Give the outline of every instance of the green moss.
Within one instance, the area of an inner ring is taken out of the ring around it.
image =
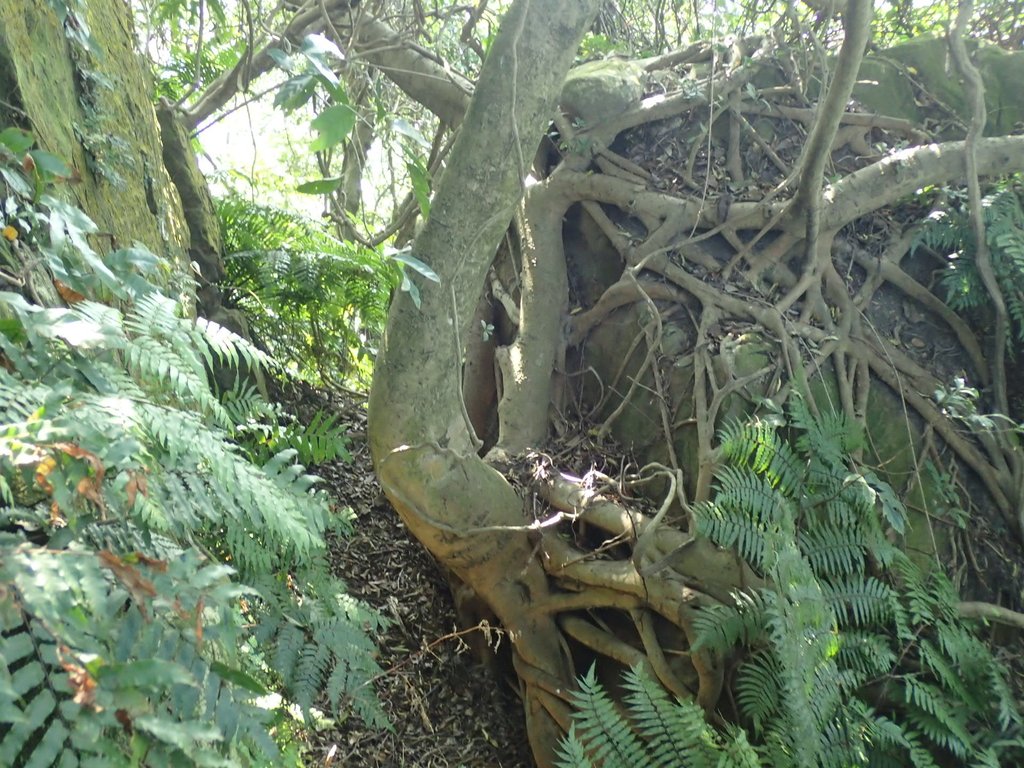
[[[960,78],[952,69],[947,41],[937,38],[918,38],[864,59],[854,95],[865,106],[878,113],[919,122],[922,116],[916,91],[908,76],[918,83],[924,91],[957,114],[965,124],[971,119]],[[1012,131],[1016,125],[1024,121],[1024,102],[1019,95],[1024,74],[1024,51],[1009,52],[990,44],[968,41],[968,48],[983,76],[987,109],[986,135],[1003,135]]]
[[[118,246],[140,242],[179,265],[187,264],[187,230],[178,197],[162,166],[160,140],[150,96],[147,70],[132,45],[134,38],[130,8],[121,0],[89,0],[84,9],[86,24],[91,31],[97,51],[91,51],[78,39],[69,39],[62,24],[48,6],[31,0],[6,0],[0,4],[0,72],[9,92],[16,88],[31,131],[41,147],[65,159],[82,180],[69,188],[77,203]]]
[[[644,89],[642,68],[633,62],[616,58],[586,63],[570,71],[563,86],[560,103],[564,111],[572,117],[582,122],[585,127],[622,113],[640,102]]]

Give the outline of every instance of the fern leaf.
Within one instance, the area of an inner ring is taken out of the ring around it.
[[[648,757],[643,745],[633,732],[628,722],[616,710],[615,705],[597,680],[593,666],[581,680],[579,690],[572,694],[572,701],[577,711],[575,720],[581,740],[586,744],[594,762],[604,768],[624,768],[647,764]]]
[[[712,605],[701,608],[693,619],[696,639],[692,647],[696,650],[707,648],[718,651],[725,651],[737,645],[753,646],[764,636],[767,619],[765,604],[767,599],[764,592],[752,590],[732,593],[735,603],[731,605]]]
[[[827,600],[837,616],[841,617],[851,626],[865,626],[873,624],[882,624],[894,617],[894,606],[897,601],[896,593],[886,584],[872,576],[852,575],[838,583],[824,582],[822,586]]]
[[[596,768],[595,764],[590,760],[585,746],[577,735],[575,723],[572,723],[566,736],[560,743],[556,751],[557,763],[558,768]]]
[[[701,708],[691,701],[671,701],[667,692],[639,667],[635,667],[624,674],[624,687],[629,692],[625,700],[629,709],[629,716],[646,745],[650,768],[673,768],[681,764],[693,768],[712,767],[718,762],[713,738]]]
[[[972,739],[965,726],[962,715],[950,710],[941,691],[933,685],[909,676],[904,681],[905,700],[908,705],[908,717],[914,725],[934,743],[961,758],[967,755]]]
[[[736,684],[737,700],[744,715],[753,722],[755,733],[763,733],[767,724],[772,720],[779,710],[780,685],[779,680],[780,671],[777,659],[769,652],[762,650],[744,662],[740,668]]]

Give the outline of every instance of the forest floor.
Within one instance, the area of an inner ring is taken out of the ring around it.
[[[460,768],[527,768],[532,765],[521,705],[514,691],[484,668],[460,636],[447,581],[432,558],[410,534],[383,495],[375,478],[366,441],[365,401],[355,396],[323,393],[301,385],[280,396],[287,408],[305,421],[320,409],[341,414],[351,438],[352,461],[336,461],[310,469],[321,478],[339,509],[350,508],[354,514],[352,535],[330,539],[330,555],[336,574],[347,583],[349,593],[377,610],[391,625],[377,639],[382,676],[377,682],[377,693],[394,729],[386,733],[371,729],[354,718],[313,734],[308,764],[321,768]]]

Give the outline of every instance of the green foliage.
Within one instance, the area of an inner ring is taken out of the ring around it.
[[[355,124],[355,112],[349,105],[345,89],[334,70],[335,62],[344,60],[344,56],[336,44],[321,34],[306,35],[298,51],[289,53],[279,48],[270,48],[268,53],[278,67],[289,76],[275,96],[274,105],[290,112],[306,104],[320,86],[334,104],[321,112],[310,124],[313,129],[321,132],[321,136],[313,142],[312,149],[317,152],[327,149],[342,141]]]
[[[255,335],[282,364],[317,383],[335,382],[355,372],[354,363],[373,352],[384,326],[391,291],[396,285],[400,274],[390,260],[368,249],[338,240],[313,223],[281,209],[255,204],[236,196],[228,196],[217,203],[225,240],[226,291],[229,300],[245,311]]]
[[[237,667],[239,660],[233,650],[239,631],[234,606],[244,590],[229,579],[230,568],[205,561],[195,552],[179,551],[171,560],[150,560],[138,554],[122,558],[107,550],[84,546],[79,542],[51,552],[6,535],[0,577],[9,590],[0,606],[0,654],[4,662],[0,688],[0,763],[7,765],[127,765],[129,751],[144,750],[147,765],[224,765],[226,758],[248,763],[246,751],[259,751],[271,762],[278,751],[266,731],[271,714],[250,701],[261,684]],[[130,740],[123,735],[126,729],[135,731]],[[201,627],[202,645],[196,640]]]
[[[339,414],[319,410],[304,424],[276,404],[270,404],[262,399],[251,385],[236,386],[235,389],[222,395],[222,401],[233,425],[232,436],[254,461],[261,464],[283,451],[294,450],[294,461],[304,465],[317,465],[337,459],[350,460],[349,440]]]
[[[743,730],[719,735],[710,730],[701,710],[691,702],[674,702],[636,669],[627,678],[624,716],[590,673],[575,696],[574,728],[561,748],[562,766],[836,766],[1017,765],[1024,756],[1020,716],[1002,665],[957,614],[958,595],[939,569],[923,570],[891,543],[890,536],[903,530],[907,514],[892,489],[872,472],[856,466],[849,457],[862,443],[862,434],[841,415],[814,416],[799,397],[791,405],[790,425],[796,439],[785,440],[776,425],[763,421],[725,426],[720,435],[722,460],[714,500],[695,508],[699,530],[720,546],[735,549],[770,585],[737,593],[733,603],[702,609],[695,622],[698,638],[694,648],[726,653],[742,650],[732,686]]]
[[[49,278],[36,265],[42,263],[57,279],[68,307],[47,307],[16,292],[0,293],[0,765],[284,765],[286,758],[273,740],[280,714],[292,702],[309,716],[314,706],[328,706],[340,717],[353,713],[378,726],[384,720],[369,683],[377,671],[368,634],[380,629],[380,618],[345,594],[345,585],[329,573],[324,536],[330,527],[345,527],[295,457],[298,451],[323,458],[336,450],[337,426],[328,416],[282,440],[295,446],[251,460],[236,444],[238,403],[215,398],[207,375],[213,364],[265,364],[266,355],[214,323],[188,318],[179,302],[163,294],[152,279],[169,271],[158,258],[140,249],[101,255],[88,249],[87,234],[95,227],[81,212],[38,190],[10,158],[2,166],[6,196],[4,226],[16,230],[16,238],[4,237],[7,262],[40,283]],[[280,705],[268,705],[262,697],[276,689],[284,696]]]
[[[1007,337],[1008,350],[1013,353],[1017,343],[1024,341],[1024,208],[1021,189],[1018,184],[1002,184],[982,199],[982,206],[986,240],[990,251],[993,271],[1002,293],[1014,332]],[[924,245],[948,256],[948,265],[941,278],[947,302],[957,312],[975,312],[992,304],[983,283],[974,258],[976,250],[975,236],[970,224],[965,200],[958,200],[951,209],[933,214],[919,232],[914,245]]]
[[[158,0],[137,17],[139,27],[144,31],[145,43],[151,56],[160,63],[155,73],[156,96],[176,102],[209,86],[221,73],[235,65],[246,48],[246,37],[238,33],[245,19],[231,17],[229,10],[218,0]]]
[[[671,768],[678,765],[693,768],[757,768],[757,755],[741,732],[729,733],[729,746],[707,723],[702,709],[692,701],[673,700],[641,667],[635,667],[623,675],[627,711],[624,716],[597,679],[593,667],[579,682],[581,687],[571,695],[575,711],[573,726],[558,750],[559,768]]]
[[[913,0],[891,0],[879,7],[876,16],[873,40],[881,48],[925,36],[939,34],[956,17],[957,7],[955,3],[918,3]],[[968,26],[969,38],[989,41],[1007,50],[1016,50],[1021,44],[1024,34],[1019,21],[1020,7],[1018,3],[1001,0],[978,0],[974,5],[974,12]]]
[[[737,701],[766,764],[824,765],[919,764],[980,761],[988,754],[1019,757],[1021,744],[1007,735],[1020,718],[1005,683],[1005,673],[988,648],[956,617],[956,591],[938,569],[924,572],[890,542],[890,534],[902,532],[907,514],[892,489],[872,472],[856,467],[848,457],[862,445],[862,434],[841,415],[813,416],[801,398],[794,399],[790,419],[797,436],[791,444],[764,423],[724,428],[721,452],[728,463],[719,474],[716,498],[697,511],[700,529],[719,545],[736,548],[773,586],[739,597],[735,605],[718,607],[700,620],[702,644],[724,651],[739,643],[750,649],[736,676]],[[864,690],[871,685],[870,706]]]

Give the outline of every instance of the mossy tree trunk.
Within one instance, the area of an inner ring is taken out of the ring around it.
[[[161,133],[155,117],[149,74],[136,49],[131,9],[123,0],[92,0],[81,5],[80,14],[61,19],[49,4],[32,0],[3,0],[0,11],[0,127],[17,126],[32,132],[39,147],[56,155],[71,167],[76,177],[67,189],[82,209],[94,220],[106,242],[96,244],[108,248],[127,247],[139,242],[184,270],[188,268],[188,231],[179,196],[163,164]],[[93,46],[85,39],[89,32]]]

